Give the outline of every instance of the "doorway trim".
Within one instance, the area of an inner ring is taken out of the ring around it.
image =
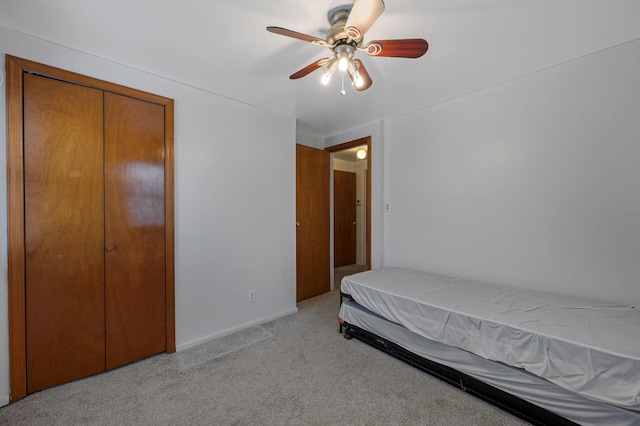
[[[368,136],[328,147],[324,149],[331,153],[348,149],[363,145],[367,145],[367,162],[366,185],[366,262],[367,270],[371,270],[371,191],[372,187],[371,158],[371,136]]]
[[[24,145],[23,122],[23,73],[31,72],[68,82],[120,94],[164,106],[165,114],[165,211],[165,337],[166,353],[176,352],[175,337],[175,299],[174,224],[174,101],[171,99],[31,61],[6,54],[7,142],[7,166],[8,282],[10,388],[10,401],[14,402],[26,396],[26,304],[24,210]]]

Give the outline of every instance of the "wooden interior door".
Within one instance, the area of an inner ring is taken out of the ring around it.
[[[356,173],[336,170],[334,170],[334,267],[356,264]]]
[[[330,193],[329,176],[330,156],[328,152],[297,144],[296,149],[296,220],[297,230],[296,234],[297,302],[330,291]]]
[[[105,337],[104,308],[104,251],[103,152],[103,91],[34,75],[24,74],[24,130],[25,252],[27,392],[33,392],[104,370]]]
[[[165,234],[164,201],[164,106],[116,94],[105,92],[105,125],[105,240],[106,354],[106,368],[110,369],[165,351]]]

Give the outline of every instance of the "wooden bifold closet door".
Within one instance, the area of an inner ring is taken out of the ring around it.
[[[166,350],[165,293],[166,256],[165,225],[165,113],[163,105],[47,77],[25,73],[23,77],[24,120],[25,274],[26,372],[28,393],[120,366]]]
[[[104,255],[103,136],[102,91],[27,74],[24,79],[25,227],[26,277],[27,389],[32,392],[104,370]]]
[[[164,108],[159,105],[111,93],[105,93],[105,276],[106,320],[106,368],[111,369],[165,350],[165,229],[164,206]]]

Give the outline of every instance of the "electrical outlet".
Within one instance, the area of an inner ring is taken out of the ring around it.
[[[249,293],[249,302],[254,302],[256,297],[255,290],[250,290]]]

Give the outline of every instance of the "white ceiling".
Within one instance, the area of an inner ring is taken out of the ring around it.
[[[180,0],[113,0],[100,2],[83,0],[0,0],[0,25],[249,104],[297,118],[298,129],[318,136],[327,137],[372,121],[401,115],[439,103],[640,37],[640,0],[386,0],[386,10],[365,36],[365,42],[372,39],[425,38],[430,44],[429,52],[420,59],[372,58],[359,53],[373,80],[373,86],[365,92],[357,92],[348,87],[346,96],[340,96],[340,78],[334,78],[329,88],[320,84],[320,70],[300,80],[288,80],[289,75],[329,53],[326,48],[267,32],[265,26],[278,26],[322,38],[329,26],[326,12],[351,0]]]

